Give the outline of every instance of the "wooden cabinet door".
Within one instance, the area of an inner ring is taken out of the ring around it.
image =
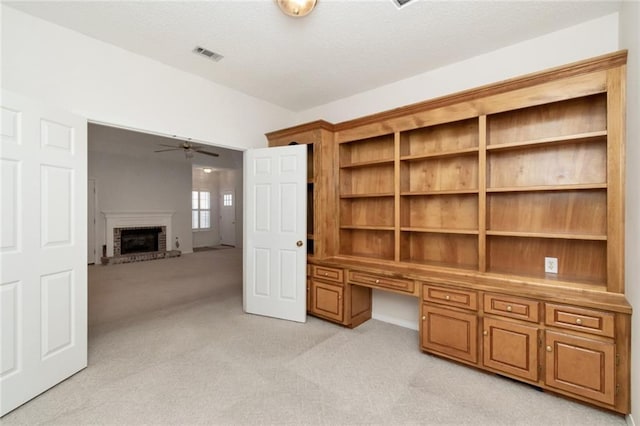
[[[577,395],[608,404],[614,405],[615,399],[615,347],[614,343],[595,340],[547,330],[545,339],[546,361],[546,367],[545,381],[548,386],[566,391]]]
[[[423,349],[439,353],[454,358],[473,363],[477,363],[477,317],[475,313],[462,312],[424,304],[422,306],[421,345]]]
[[[311,280],[311,307],[310,311],[314,314],[343,323],[344,318],[344,310],[343,295],[344,289],[339,286],[313,280]]]
[[[312,308],[312,296],[311,285],[311,281],[308,277],[307,279],[306,284],[306,300],[307,312],[311,312]]]
[[[533,326],[499,320],[491,318],[483,318],[483,365],[490,368],[532,381],[538,381],[538,328]]]

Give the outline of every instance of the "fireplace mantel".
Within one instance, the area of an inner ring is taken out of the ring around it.
[[[166,227],[166,232],[167,250],[172,246],[172,217],[175,211],[138,211],[134,212],[116,211],[101,211],[105,217],[106,229],[106,243],[107,257],[112,257],[114,254],[114,228],[143,227],[162,226]]]

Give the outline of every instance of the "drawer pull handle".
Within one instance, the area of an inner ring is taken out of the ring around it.
[[[486,330],[484,330],[483,333],[484,336],[488,336],[488,331]]]
[[[377,284],[379,284],[380,280],[379,282],[379,279],[376,279],[375,282]]]
[[[324,276],[328,276],[328,272],[326,272],[325,271]]]
[[[445,295],[445,300],[448,300],[446,301],[450,300],[450,296],[449,295]]]
[[[552,352],[552,347],[550,346],[546,346],[546,351],[548,352]]]
[[[506,307],[507,312],[512,312],[512,305],[511,307],[510,305]]]
[[[579,318],[576,319],[576,324],[578,325],[582,325],[582,320]]]
[[[426,316],[423,315],[422,318],[423,322],[424,321],[426,320]]]

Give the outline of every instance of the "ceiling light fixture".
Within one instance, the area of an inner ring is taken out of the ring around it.
[[[290,16],[295,17],[301,17],[305,16],[311,12],[314,8],[318,0],[275,0],[282,12]]]
[[[208,174],[212,172],[212,169],[210,168],[203,168],[203,172],[207,174]]]

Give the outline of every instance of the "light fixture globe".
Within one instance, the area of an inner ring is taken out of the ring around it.
[[[290,16],[295,17],[301,17],[305,16],[311,12],[314,8],[318,0],[275,0],[282,12]]]

